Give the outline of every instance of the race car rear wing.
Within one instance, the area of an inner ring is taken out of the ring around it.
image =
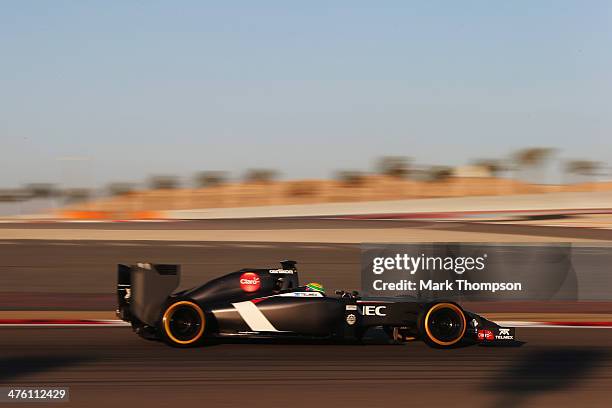
[[[180,281],[180,265],[140,263],[135,265],[127,265],[119,264],[117,268],[117,290],[118,304],[117,315],[123,320],[131,322],[135,319],[149,325],[154,325],[159,316],[159,312],[163,303],[172,292],[177,288]]]

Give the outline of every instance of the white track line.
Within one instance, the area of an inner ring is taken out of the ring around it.
[[[120,320],[108,320],[90,319],[86,322],[79,322],[75,321],[74,323],[53,323],[54,319],[36,319],[40,322],[14,323],[0,323],[0,327],[50,327],[65,328],[88,327],[86,328],[95,327],[105,328],[114,327],[131,327],[130,323]],[[23,319],[14,319],[18,321]],[[46,320],[49,322],[42,323]]]

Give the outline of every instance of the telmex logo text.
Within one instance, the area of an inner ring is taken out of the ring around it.
[[[433,271],[437,270],[452,271],[460,275],[467,271],[475,270],[480,271],[485,268],[486,253],[479,257],[453,257],[425,256],[423,253],[418,256],[411,256],[407,254],[397,254],[393,257],[375,257],[373,260],[372,272],[377,275],[381,274],[385,271],[396,270],[402,270],[407,271],[412,275],[421,270]]]

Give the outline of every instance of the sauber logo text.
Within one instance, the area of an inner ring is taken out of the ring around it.
[[[367,305],[363,305],[365,306],[362,306],[362,311],[363,315],[374,316],[379,316],[383,317],[386,316],[385,309],[386,311],[386,306]]]
[[[293,270],[281,269],[271,269],[270,268],[269,273],[274,274],[293,274],[294,272]]]

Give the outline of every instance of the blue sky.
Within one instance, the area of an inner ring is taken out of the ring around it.
[[[371,169],[376,156],[404,155],[426,164],[461,164],[478,157],[502,157],[524,146],[550,146],[560,148],[560,158],[589,158],[612,164],[612,3],[606,1],[418,2],[292,2],[20,1],[4,1],[0,15],[0,162],[0,188],[35,181],[101,185],[116,180],[142,180],[151,173],[169,173],[186,177],[200,170],[226,170],[237,176],[252,167],[278,168],[289,178],[329,176],[337,169]],[[83,161],[66,161],[67,157],[87,158]]]

